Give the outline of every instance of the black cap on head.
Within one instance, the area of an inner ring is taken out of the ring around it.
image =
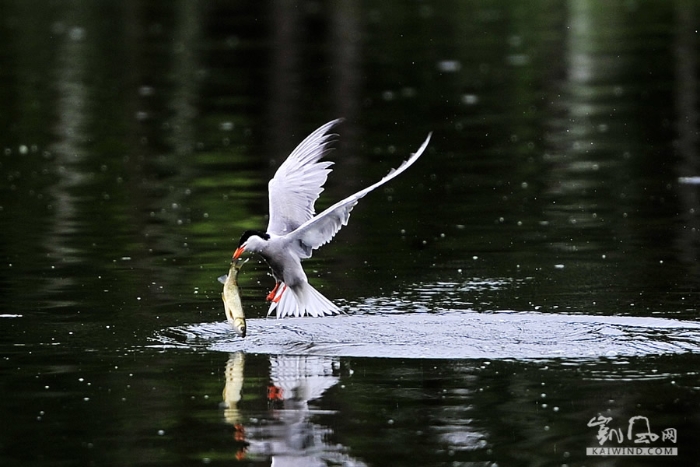
[[[258,236],[266,240],[269,240],[270,236],[270,235],[263,231],[259,230],[248,230],[243,233],[243,234],[240,239],[238,245],[239,247],[245,243],[251,236]]]

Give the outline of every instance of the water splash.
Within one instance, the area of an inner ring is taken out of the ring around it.
[[[171,328],[157,334],[153,340],[159,345],[198,348],[224,352],[242,351],[248,353],[358,357],[456,359],[593,359],[700,352],[700,323],[658,318],[614,317],[505,311],[493,313],[452,311],[441,313],[363,314],[346,315],[329,318],[249,319],[249,338],[240,339],[225,322],[207,323]]]

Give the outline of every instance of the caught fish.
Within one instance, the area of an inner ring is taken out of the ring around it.
[[[237,280],[238,273],[243,265],[247,260],[237,260],[232,261],[230,266],[229,273],[218,278],[219,282],[224,284],[222,295],[226,316],[229,323],[238,333],[242,337],[246,337],[246,322],[241,300],[240,291]]]

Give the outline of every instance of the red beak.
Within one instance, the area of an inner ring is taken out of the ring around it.
[[[235,260],[239,258],[242,253],[243,253],[245,249],[244,246],[239,246],[235,251],[233,255],[233,259]]]

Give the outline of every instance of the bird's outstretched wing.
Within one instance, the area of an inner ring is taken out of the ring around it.
[[[387,175],[374,184],[335,204],[303,224],[290,235],[291,244],[297,254],[302,258],[307,258],[311,256],[313,250],[329,242],[342,227],[347,224],[351,211],[361,198],[373,190],[396,177],[411,166],[423,153],[429,143],[432,131],[417,151],[413,154],[396,169],[392,169]]]
[[[322,191],[328,175],[331,171],[330,167],[333,163],[329,161],[320,162],[319,160],[330,151],[329,145],[337,135],[327,132],[343,119],[337,119],[323,125],[308,136],[299,144],[278,169],[268,185],[269,193],[269,221],[267,229],[268,233],[279,235],[288,234],[312,218],[315,213],[314,204]]]

